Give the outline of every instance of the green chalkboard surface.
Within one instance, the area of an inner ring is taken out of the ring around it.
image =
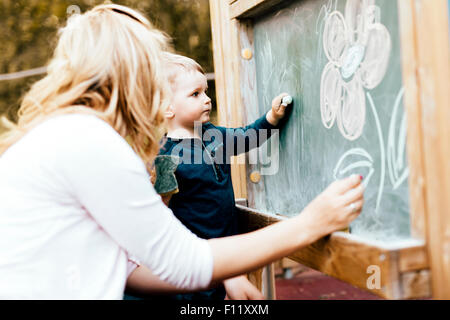
[[[269,109],[272,98],[282,92],[288,92],[294,97],[294,107],[289,119],[279,136],[279,165],[276,173],[264,175],[259,190],[254,196],[254,204],[258,210],[292,216],[299,212],[332,181],[356,173],[364,176],[366,204],[361,216],[352,223],[351,232],[369,238],[388,241],[410,237],[408,175],[406,147],[406,120],[403,105],[403,90],[397,0],[303,0],[254,20],[254,54],[256,73],[256,87],[258,106],[254,107],[247,106],[247,120],[252,121]],[[265,165],[259,165],[260,170],[271,165],[275,158],[268,148],[275,150],[268,141],[259,151]]]

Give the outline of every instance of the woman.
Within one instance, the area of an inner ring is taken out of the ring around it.
[[[36,83],[23,99],[17,124],[9,123],[9,131],[0,137],[0,283],[0,298],[17,299],[121,299],[127,280],[129,287],[143,292],[203,289],[223,280],[249,271],[283,257],[333,231],[344,228],[360,213],[363,203],[363,188],[357,176],[333,183],[296,217],[252,233],[226,238],[207,240],[200,239],[183,227],[154,191],[144,163],[151,163],[158,150],[158,141],[164,129],[163,113],[167,105],[167,84],[160,60],[162,51],[167,49],[167,38],[138,13],[126,7],[115,5],[101,5],[84,14],[73,17],[62,31],[46,77]]]

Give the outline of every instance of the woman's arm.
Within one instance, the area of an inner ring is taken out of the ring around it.
[[[277,223],[254,232],[236,236],[209,240],[214,257],[214,268],[213,277],[210,286],[214,286],[224,279],[245,273],[284,257],[301,248],[336,230],[342,229],[358,216],[362,208],[364,187],[360,184],[361,178],[357,176],[353,176],[344,180],[338,181],[332,184],[302,211],[299,216]],[[128,288],[141,293],[171,293],[187,292],[191,290],[184,290],[161,280],[144,266],[140,266],[129,276],[127,284]],[[349,207],[350,203],[355,203],[355,211]]]
[[[350,222],[358,216],[362,209],[364,188],[361,182],[362,177],[355,175],[346,179],[334,182],[323,192],[317,197],[296,217],[279,222],[254,232],[226,238],[213,239],[209,240],[214,257],[213,281],[220,281],[261,267],[288,255],[299,249],[312,243],[324,236],[348,226]],[[355,203],[354,209],[349,205]]]
[[[152,272],[149,268],[144,265],[139,265],[128,277],[126,286],[127,292],[138,294],[153,294],[157,293],[162,294],[168,294],[181,293],[192,292],[192,290],[184,289],[178,287],[167,282],[162,280]]]
[[[152,273],[150,269],[143,265],[139,265],[131,272],[127,280],[126,291],[129,293],[137,295],[160,294],[172,294],[193,292],[191,290],[179,288],[162,280]],[[260,291],[250,283],[245,275],[241,275],[233,278],[227,279],[223,282],[226,289],[227,295],[228,298],[234,300],[264,300],[264,297]]]

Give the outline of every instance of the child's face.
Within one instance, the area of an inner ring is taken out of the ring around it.
[[[172,100],[172,105],[174,116],[171,120],[176,122],[179,125],[186,128],[193,128],[196,121],[198,122],[205,123],[210,120],[209,116],[211,109],[211,100],[206,93],[208,88],[206,76],[198,71],[188,71],[182,70],[176,77],[171,86],[173,91]]]

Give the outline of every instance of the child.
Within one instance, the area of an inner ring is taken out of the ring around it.
[[[249,140],[239,151],[239,139],[250,139],[250,131],[255,132],[258,146],[265,141],[259,131],[265,129],[270,137],[270,129],[276,129],[279,122],[284,116],[286,106],[281,106],[281,99],[288,94],[281,94],[273,100],[271,109],[262,117],[244,128],[237,129],[217,127],[210,123],[211,100],[207,94],[208,85],[205,74],[201,66],[192,59],[175,54],[167,53],[165,57],[167,61],[168,76],[173,94],[172,102],[165,113],[168,124],[167,139],[159,154],[179,156],[182,160],[175,173],[180,191],[171,197],[169,205],[178,219],[198,236],[207,239],[229,236],[237,234],[237,221],[229,160],[229,155],[236,155],[247,151],[251,148]],[[263,297],[244,275],[224,281],[224,286],[204,292],[186,295],[178,297],[185,299],[225,299],[225,290],[230,298],[235,296],[242,299],[248,297],[261,298]],[[231,139],[235,150],[227,150],[231,142],[226,139]],[[196,122],[201,130],[194,129]],[[252,147],[257,147],[255,142]]]

